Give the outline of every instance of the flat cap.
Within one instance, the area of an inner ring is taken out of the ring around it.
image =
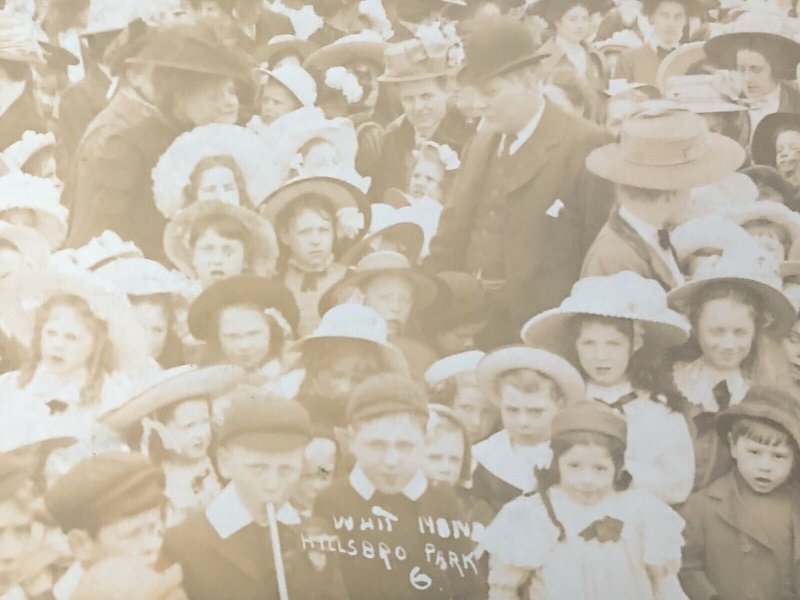
[[[758,384],[751,386],[741,402],[722,411],[716,416],[716,426],[721,438],[725,440],[735,420],[742,418],[750,418],[768,422],[789,434],[798,450],[800,450],[800,399],[788,392],[777,387]]]
[[[45,494],[45,503],[52,517],[65,532],[75,529],[94,531],[103,526],[163,505],[165,480],[163,472],[155,466],[143,455],[136,453],[112,452],[89,457],[80,462],[64,475],[55,481]]]
[[[552,427],[552,438],[556,438],[566,433],[581,432],[599,433],[617,439],[623,443],[627,444],[627,426],[624,417],[616,411],[597,402],[581,402],[574,405],[565,407],[557,413],[553,420]]]
[[[272,397],[259,388],[242,385],[236,388],[229,394],[230,405],[224,416],[219,439],[220,445],[224,445],[234,440],[238,443],[271,451],[286,451],[305,446],[312,438],[311,422],[307,411],[300,403],[294,400]]]
[[[423,390],[416,382],[406,376],[388,373],[383,373],[368,378],[358,385],[354,390],[346,410],[348,423],[352,424],[387,415],[408,413],[427,417],[427,399]]]

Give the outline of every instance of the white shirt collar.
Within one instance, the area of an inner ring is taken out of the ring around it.
[[[570,42],[564,39],[559,36],[555,36],[554,39],[556,46],[563,51],[569,61],[581,75],[586,74],[587,58],[587,52],[583,45]]]
[[[685,279],[671,252],[662,248],[659,242],[658,232],[658,228],[646,222],[634,214],[625,207],[621,206],[618,211],[620,217],[630,225],[635,231],[659,256],[668,268],[677,284],[683,283]]]
[[[477,461],[494,476],[526,493],[534,491],[535,487],[534,468],[549,468],[552,458],[552,451],[548,441],[530,447],[514,449],[507,430],[502,430],[473,446],[473,455]]]
[[[254,522],[253,518],[244,506],[234,486],[231,482],[222,492],[206,509],[205,513],[210,523],[222,540],[227,539]],[[277,511],[276,516],[277,521],[285,525],[298,525],[301,521],[299,514],[290,504],[286,503]]]
[[[592,382],[587,382],[587,397],[599,400],[611,406],[622,397],[632,392],[633,388],[630,382],[626,379],[619,383],[611,386],[601,386]]]
[[[369,501],[374,495],[376,491],[375,487],[357,463],[350,474],[349,479],[350,484],[353,488],[364,500]],[[418,471],[407,485],[402,489],[402,494],[412,501],[417,501],[424,493],[427,489],[428,483],[421,471]]]
[[[514,155],[524,143],[528,141],[536,130],[542,118],[546,102],[544,99],[539,108],[528,123],[518,132],[516,138],[509,144],[509,155]]]

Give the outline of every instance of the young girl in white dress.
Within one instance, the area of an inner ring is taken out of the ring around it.
[[[628,427],[627,451],[625,457],[626,468],[632,475],[634,488],[647,489],[669,505],[684,502],[693,488],[694,477],[694,456],[691,436],[683,414],[681,397],[671,384],[671,374],[664,364],[663,349],[684,343],[689,337],[689,323],[682,315],[668,308],[666,294],[659,284],[629,271],[609,276],[584,278],[576,283],[570,296],[558,307],[535,316],[523,327],[522,336],[528,345],[554,349],[578,366],[587,384],[587,395],[620,411],[625,416]]]
[[[587,402],[563,409],[554,419],[552,441],[553,459],[551,469],[537,471],[539,494],[520,497],[506,505],[486,532],[477,552],[489,552],[489,600],[514,600],[521,598],[536,600],[686,600],[676,576],[680,567],[683,521],[679,515],[646,490],[626,490],[630,478],[624,470],[626,427],[624,418],[616,412],[597,403]]]

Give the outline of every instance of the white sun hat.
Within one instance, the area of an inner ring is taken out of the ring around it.
[[[759,201],[747,206],[740,207],[729,212],[730,219],[746,228],[749,223],[764,221],[782,228],[790,238],[790,246],[800,238],[800,215],[783,204],[772,201]]]
[[[756,242],[747,231],[734,221],[719,214],[711,214],[709,215],[690,219],[677,226],[670,234],[670,239],[681,263],[698,251],[709,249],[723,252],[744,246],[750,247],[752,251],[757,251]]]
[[[297,65],[286,63],[272,70],[259,68],[257,72],[261,75],[260,82],[262,86],[274,79],[289,91],[298,101],[304,107],[309,107],[315,105],[317,97],[316,83],[312,76],[303,68]]]
[[[141,297],[163,294],[172,295],[188,295],[190,291],[190,283],[184,275],[178,272],[169,270],[159,262],[143,258],[123,258],[101,266],[94,271],[96,275],[107,280],[128,296]]]
[[[424,379],[429,388],[433,388],[442,382],[458,374],[475,372],[480,361],[486,354],[484,351],[474,350],[448,356],[439,360],[431,365],[424,374]]]
[[[33,211],[35,219],[35,224],[33,228],[40,232],[47,240],[51,250],[54,251],[60,247],[66,237],[68,210],[60,202],[60,192],[50,180],[24,173],[20,171],[13,171],[0,178],[0,219],[2,219],[2,212],[14,209],[27,209]]]
[[[152,172],[154,198],[157,208],[169,220],[190,202],[184,195],[195,168],[201,160],[216,156],[229,156],[241,170],[247,194],[255,207],[280,186],[282,178],[274,150],[256,134],[246,128],[229,124],[210,124],[198,127],[177,137],[160,158]]]

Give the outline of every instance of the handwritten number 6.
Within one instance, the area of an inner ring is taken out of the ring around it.
[[[432,586],[432,582],[431,578],[426,574],[422,572],[419,567],[414,567],[410,573],[410,580],[412,585],[418,590],[422,591],[426,590]]]

